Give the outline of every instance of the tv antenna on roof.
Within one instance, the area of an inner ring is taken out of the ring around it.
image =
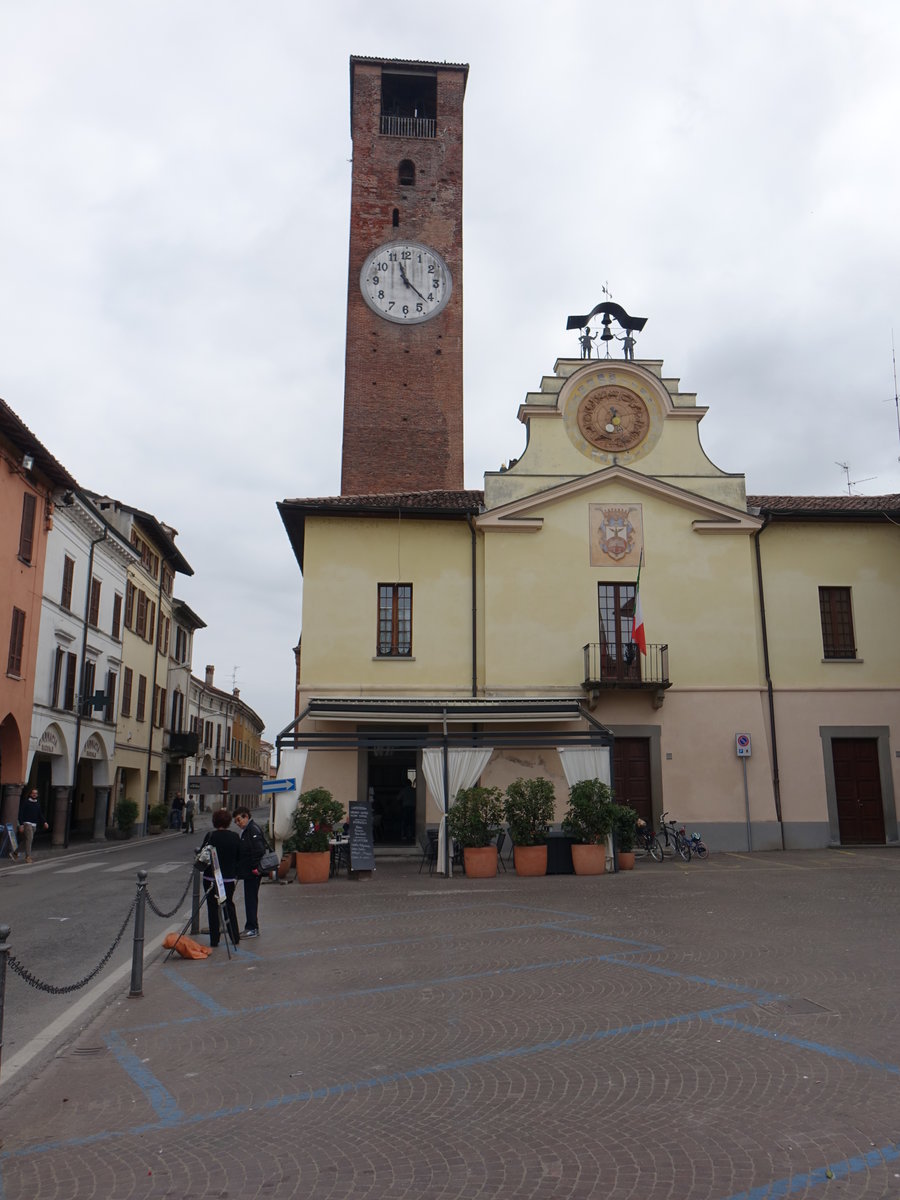
[[[900,398],[898,395],[896,361],[894,342],[894,334],[892,328],[892,359],[893,371],[894,391],[893,400],[897,417],[898,431],[898,438],[900,438]],[[897,460],[900,461],[900,455]]]
[[[852,495],[851,488],[856,485],[878,478],[876,477],[868,477],[859,480],[851,481],[850,476],[850,469],[848,464],[844,462],[836,462],[835,464],[846,473],[848,495]]]

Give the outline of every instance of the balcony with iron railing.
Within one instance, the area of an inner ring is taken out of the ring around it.
[[[166,731],[168,742],[164,747],[169,753],[172,758],[183,758],[197,755],[199,747],[199,735],[195,732],[170,731]]]
[[[605,643],[590,643],[583,646],[584,664],[584,678],[582,686],[586,691],[594,693],[609,689],[652,690],[660,696],[670,686],[667,644],[648,644],[646,657],[633,642],[617,648]]]
[[[382,113],[380,119],[380,135],[407,138],[432,139],[436,137],[436,119],[414,116],[403,116],[391,115]]]

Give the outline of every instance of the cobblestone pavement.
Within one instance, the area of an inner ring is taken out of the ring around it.
[[[157,959],[145,967],[143,999],[120,997],[3,1103],[0,1200],[173,1197],[455,1200],[520,1197],[531,1200],[810,1197],[900,1197],[900,965],[896,948],[900,853],[884,850],[712,856],[706,863],[639,863],[636,871],[600,878],[445,880],[404,864],[388,864],[370,881],[264,887],[261,897],[262,937],[243,943],[230,961],[222,945],[207,962]]]

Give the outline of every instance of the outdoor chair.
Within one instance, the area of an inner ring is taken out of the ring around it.
[[[507,866],[503,859],[503,855],[502,852],[507,836],[506,832],[501,830],[498,834],[496,841],[498,864],[502,867],[504,871],[507,871]]]
[[[419,867],[419,873],[421,873],[422,868],[427,861],[429,868],[429,874],[433,873],[437,860],[437,854],[438,846],[437,835],[432,831],[426,831],[420,834],[418,840],[422,850],[422,856]]]

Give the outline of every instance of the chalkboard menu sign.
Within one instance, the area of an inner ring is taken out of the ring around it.
[[[349,845],[351,869],[355,871],[370,871],[375,869],[375,861],[373,839],[373,823],[371,806],[366,800],[349,803]]]

